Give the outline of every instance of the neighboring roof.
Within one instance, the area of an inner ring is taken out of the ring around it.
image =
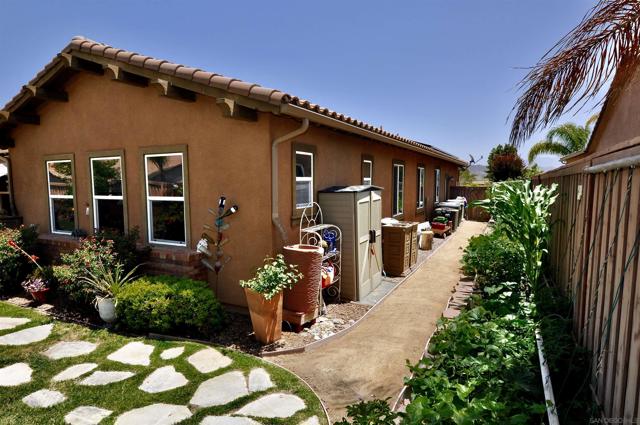
[[[406,147],[418,148],[428,154],[436,154],[460,165],[467,165],[465,161],[435,147],[397,135],[383,129],[321,106],[279,90],[263,87],[257,84],[247,82],[183,65],[120,49],[82,37],[74,37],[71,42],[24,87],[21,91],[5,105],[1,112],[10,112],[15,110],[25,98],[33,95],[32,88],[41,86],[45,77],[67,60],[63,55],[78,52],[91,56],[104,58],[168,76],[219,89],[257,101],[276,106],[289,105],[322,115],[349,125],[398,142]]]

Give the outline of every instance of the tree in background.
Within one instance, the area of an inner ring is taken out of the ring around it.
[[[545,171],[541,168],[535,163],[530,163],[525,169],[523,173],[523,177],[526,179],[530,179],[535,176],[544,172]]]
[[[521,178],[523,176],[524,166],[524,162],[514,146],[506,144],[507,145],[498,145],[491,150],[488,159],[488,166],[486,174],[488,179],[495,182]]]
[[[470,172],[468,168],[464,168],[460,173],[459,176],[460,182],[462,186],[468,186],[472,184],[475,180],[475,178],[474,174]]]
[[[597,119],[599,115],[592,115],[583,127],[572,123],[566,123],[552,129],[548,132],[545,139],[533,145],[530,150],[528,156],[529,164],[533,163],[536,157],[541,154],[553,154],[563,156],[584,150],[589,140],[592,130],[591,126]]]

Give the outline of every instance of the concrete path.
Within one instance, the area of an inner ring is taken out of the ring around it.
[[[389,296],[353,330],[344,336],[328,342],[315,350],[299,354],[276,356],[268,359],[291,370],[309,383],[327,406],[332,423],[346,415],[346,406],[361,400],[396,398],[403,385],[403,378],[408,375],[406,359],[415,364],[422,355],[427,339],[432,333],[439,318],[460,277],[459,272],[462,250],[471,236],[482,233],[487,224],[465,221],[443,246]]]

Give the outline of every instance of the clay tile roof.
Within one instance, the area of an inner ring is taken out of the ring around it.
[[[121,62],[137,67],[223,90],[277,106],[286,104],[309,110],[325,116],[418,148],[439,152],[458,164],[462,165],[466,163],[458,158],[432,146],[399,136],[383,129],[355,119],[351,117],[291,95],[285,92],[232,78],[208,72],[163,60],[120,49],[82,37],[74,37],[68,45],[63,49],[62,53],[70,53],[76,51]],[[59,54],[28,84],[37,85],[41,78],[53,67],[59,64],[62,59]],[[6,104],[3,110],[10,110],[26,94],[23,90]]]

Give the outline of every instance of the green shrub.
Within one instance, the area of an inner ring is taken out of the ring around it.
[[[130,229],[127,233],[123,234],[118,231],[104,230],[100,230],[95,233],[95,238],[99,240],[109,241],[113,241],[113,250],[118,260],[123,266],[126,273],[148,260],[150,249],[149,247],[140,248],[137,244],[140,238],[140,230],[137,226]]]
[[[0,228],[0,294],[9,294],[18,291],[21,283],[33,269],[34,265],[17,250],[9,245],[9,241],[13,241],[24,250],[28,252],[33,252],[35,248],[38,234],[36,226],[23,226],[18,229]]]
[[[94,237],[90,237],[82,240],[79,248],[70,253],[64,254],[61,257],[62,264],[54,267],[54,275],[59,285],[59,292],[65,299],[70,304],[75,307],[86,308],[90,307],[94,301],[96,295],[89,284],[81,279],[89,276],[88,271],[95,274],[99,273],[100,264],[107,268],[115,267],[117,263],[117,258],[113,248],[113,241]]]
[[[117,314],[121,325],[130,330],[137,332],[173,333],[183,335],[188,334],[204,336],[211,335],[223,323],[223,309],[206,282],[170,276],[148,276],[139,279],[124,287],[117,294]]]
[[[488,234],[475,236],[470,239],[468,245],[465,249],[462,261],[463,265],[463,272],[468,276],[475,277],[477,282],[481,287],[494,285],[504,282],[520,282],[524,273],[524,263],[521,251],[518,246],[505,237],[498,230]]]

